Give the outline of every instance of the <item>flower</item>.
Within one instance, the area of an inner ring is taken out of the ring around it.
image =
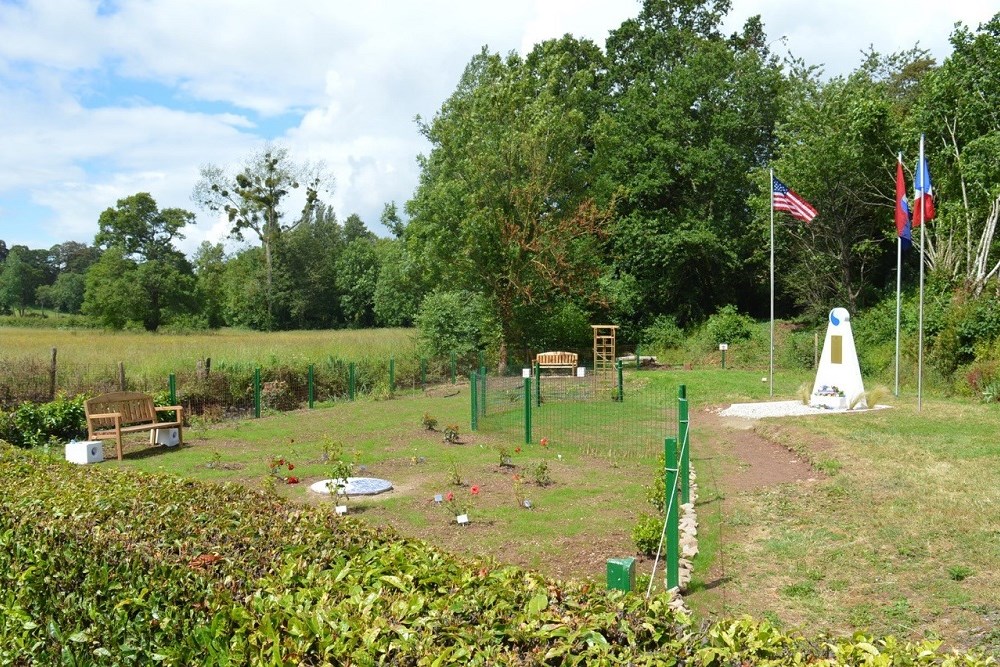
[[[289,476],[286,480],[287,485],[288,484],[295,484],[299,483],[299,479],[297,477],[293,476]]]
[[[540,444],[543,448],[548,446],[548,439],[544,437],[540,439]]]
[[[522,480],[521,475],[517,474],[514,474],[512,477],[513,481],[518,482]]]
[[[514,449],[515,453],[521,453],[521,447],[519,446]]]
[[[290,463],[288,463],[288,467],[287,465],[289,471],[294,470],[295,467],[294,464]]]
[[[478,495],[480,491],[480,489],[478,485],[473,485],[470,490],[473,495]]]
[[[448,492],[447,497],[446,495],[446,500],[450,502],[453,501],[454,498],[454,494],[452,492]]]

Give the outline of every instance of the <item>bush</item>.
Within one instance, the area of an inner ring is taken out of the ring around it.
[[[439,291],[428,295],[421,304],[416,320],[421,346],[429,356],[446,357],[452,353],[462,356],[489,347],[496,340],[498,328],[482,295],[467,291]]]
[[[655,555],[658,548],[663,529],[663,517],[646,514],[642,514],[633,528],[632,533],[632,538],[637,550],[642,554],[649,556]]]
[[[16,446],[29,448],[42,445],[54,440],[62,442],[86,438],[87,432],[84,404],[86,396],[80,395],[70,398],[63,394],[59,394],[55,401],[39,404],[24,402],[13,411],[0,413],[0,438]]]
[[[717,313],[709,317],[707,323],[707,329],[712,340],[716,345],[722,343],[733,343],[747,340],[751,338],[755,321],[747,315],[740,314],[734,305],[726,305],[719,309]]]
[[[685,342],[685,333],[678,325],[674,317],[660,315],[652,325],[643,330],[641,338],[642,348],[650,350],[653,354],[661,354],[667,350],[682,348]]]

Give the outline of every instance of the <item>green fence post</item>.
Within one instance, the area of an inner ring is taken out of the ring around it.
[[[690,503],[690,433],[689,404],[686,395],[686,386],[682,384],[678,390],[678,435],[680,451],[680,477],[681,503]]]
[[[535,388],[536,406],[539,407],[541,406],[541,386],[540,365],[537,361],[534,368],[535,374]]]
[[[481,349],[478,353],[478,368],[482,370],[485,366],[484,361],[484,353]]]
[[[524,417],[525,443],[530,444],[532,440],[531,409],[531,377],[527,378],[524,378]]]
[[[421,384],[422,388],[426,388],[427,380],[427,362],[426,358],[421,358],[420,362]]]
[[[314,364],[309,364],[308,369],[307,385],[308,389],[308,409],[314,409],[314,397],[315,393],[314,386]]]
[[[452,384],[457,384],[457,360],[456,353],[452,352],[450,356],[451,372],[451,376]]]
[[[356,381],[355,362],[349,362],[349,382],[348,384],[349,400],[354,401],[356,397]]]
[[[666,575],[666,588],[671,589],[679,586],[679,515],[677,503],[677,440],[673,438],[666,438],[664,442],[665,462],[666,557],[665,563]]]
[[[168,377],[168,381],[169,397],[170,405],[177,405],[176,392],[176,376],[174,373],[170,373]]]
[[[254,374],[254,404],[255,418],[260,418],[261,414],[261,383],[260,368],[256,366]]]
[[[480,374],[479,387],[480,391],[479,408],[481,417],[486,415],[487,389],[487,373],[485,368],[480,368]]]
[[[394,357],[391,356],[389,362],[389,386],[390,394],[394,393],[395,389],[395,370]]]
[[[474,431],[478,430],[478,418],[479,414],[478,399],[479,394],[478,383],[478,372],[470,373],[470,381],[471,389],[470,393],[471,401],[471,430]]]
[[[617,360],[617,365],[618,399],[619,402],[623,402],[624,398],[623,385],[623,365],[621,360]]]

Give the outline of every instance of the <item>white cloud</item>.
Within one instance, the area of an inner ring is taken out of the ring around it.
[[[486,44],[492,51],[529,50],[535,42],[569,33],[603,44],[609,31],[640,10],[639,0],[511,0],[503,4],[450,0],[385,0],[350,4],[320,0],[279,3],[244,0],[122,0],[103,12],[99,0],[25,0],[0,4],[0,121],[6,135],[0,145],[0,198],[8,204],[0,214],[0,238],[41,248],[66,239],[92,240],[98,214],[123,196],[149,190],[161,205],[195,208],[189,197],[202,163],[236,166],[268,138],[288,146],[296,160],[325,161],[336,180],[333,202],[340,217],[356,211],[373,227],[385,201],[406,202],[417,183],[416,155],[429,148],[412,121],[417,114],[429,120],[453,91],[468,60]],[[943,59],[952,24],[960,19],[974,25],[992,16],[993,8],[978,0],[961,0],[950,3],[848,0],[803,4],[795,0],[736,0],[726,31],[737,30],[749,14],[762,13],[770,37],[788,36],[787,49],[835,74],[851,71],[869,43],[884,53],[909,47],[918,40]],[[228,231],[226,223],[199,211],[199,224],[181,246],[192,250],[202,239],[217,240]],[[28,222],[9,218],[15,199],[50,210],[49,216]]]

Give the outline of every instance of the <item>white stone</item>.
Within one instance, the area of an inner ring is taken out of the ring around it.
[[[170,447],[177,446],[180,441],[178,428],[171,428],[169,429],[153,429],[150,433],[150,445],[161,445]]]
[[[75,441],[67,444],[65,448],[65,457],[68,462],[80,464],[87,464],[103,462],[103,444],[99,441],[86,441],[76,442]]]

